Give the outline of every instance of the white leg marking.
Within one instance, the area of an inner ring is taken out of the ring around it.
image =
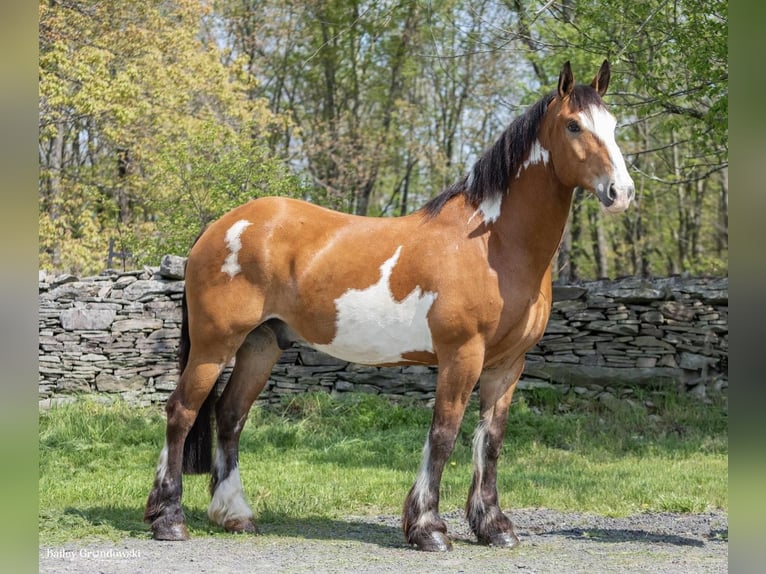
[[[484,502],[481,493],[484,472],[486,467],[486,443],[488,431],[486,420],[481,420],[476,429],[473,441],[473,460],[474,474],[476,478],[476,488],[472,494],[472,498],[471,502],[473,510],[476,514],[484,511]]]
[[[164,479],[167,472],[168,450],[167,444],[166,442],[160,454],[156,471],[157,480],[161,483]]]
[[[226,258],[220,270],[229,275],[231,279],[241,271],[241,267],[238,261],[238,254],[242,247],[241,234],[252,223],[246,220],[239,220],[228,229],[225,236],[225,241],[230,252]]]
[[[390,277],[403,249],[400,245],[393,255],[380,266],[381,277],[377,283],[365,289],[350,289],[336,300],[336,334],[331,344],[311,344],[314,348],[347,361],[364,364],[400,363],[403,353],[418,351],[434,352],[427,315],[438,293],[424,291],[417,285],[402,301],[396,301],[390,287]]]
[[[427,438],[423,449],[421,463],[413,492],[413,497],[416,501],[421,512],[426,508],[431,498],[429,487],[431,477],[430,468],[430,456],[431,452],[430,445],[430,438]]]
[[[208,516],[210,520],[222,526],[230,519],[252,519],[254,514],[244,498],[238,467],[235,466],[224,481],[218,482],[208,509]],[[216,450],[216,458],[215,465],[219,477],[225,469],[225,462],[223,451],[219,443]]]
[[[438,515],[436,511],[432,510],[428,510],[420,515],[417,520],[415,524],[419,527],[423,527],[434,524],[438,521]]]
[[[429,461],[430,459],[430,439],[427,439],[423,450],[421,463],[413,494],[414,499],[417,500],[419,515],[415,525],[422,527],[435,523],[438,515],[436,509],[429,509],[428,507],[432,500],[432,494],[429,488],[431,477]]]

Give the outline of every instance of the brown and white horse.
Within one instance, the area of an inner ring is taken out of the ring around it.
[[[451,452],[472,390],[479,381],[480,419],[473,443],[473,478],[466,506],[467,520],[481,543],[512,547],[519,543],[510,520],[500,509],[495,475],[511,399],[523,368],[525,354],[544,334],[551,306],[551,264],[568,217],[574,187],[592,189],[607,213],[623,212],[632,201],[634,186],[614,137],[615,120],[602,101],[611,73],[606,60],[590,85],[576,85],[568,61],[562,68],[557,87],[514,121],[462,179],[413,214],[397,218],[368,218],[338,213],[305,202],[283,198],[260,198],[234,209],[206,228],[190,251],[186,272],[179,383],[167,402],[167,435],[144,514],[156,539],[188,539],[181,503],[182,472],[206,472],[212,464],[208,406],[215,382],[227,361],[236,356],[234,371],[215,406],[217,442],[212,470],[209,518],[230,532],[256,531],[253,513],[244,497],[238,470],[238,441],[251,405],[263,388],[281,351],[297,339],[341,359],[369,365],[438,364],[438,378],[433,416],[416,479],[404,503],[402,526],[407,541],[423,550],[450,550],[446,525],[439,514],[439,489],[443,468]]]

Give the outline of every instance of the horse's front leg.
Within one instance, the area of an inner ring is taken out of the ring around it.
[[[423,451],[421,464],[417,478],[405,500],[402,521],[403,530],[407,541],[422,551],[449,551],[452,546],[447,534],[447,526],[439,514],[439,494],[441,478],[445,464],[452,451],[470,394],[481,372],[483,360],[483,346],[465,346],[452,353],[445,353],[451,359],[440,364],[436,392],[436,398],[431,426]]]
[[[503,443],[508,413],[517,382],[523,369],[523,358],[514,363],[510,369],[485,372],[480,381],[480,420],[475,433],[473,444],[473,461],[474,471],[472,483],[466,507],[466,516],[472,530],[480,543],[510,548],[517,546],[519,541],[514,531],[512,522],[500,509],[497,488],[497,463]]]

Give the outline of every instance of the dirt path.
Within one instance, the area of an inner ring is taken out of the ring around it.
[[[436,555],[419,552],[404,545],[397,517],[350,517],[344,520],[321,520],[263,525],[260,537],[236,536],[198,538],[184,543],[161,543],[146,539],[131,538],[116,542],[72,543],[57,547],[40,547],[40,573],[162,574],[167,573],[322,573],[471,573],[490,574],[502,572],[571,574],[576,573],[720,573],[728,571],[728,516],[723,512],[689,515],[663,514],[643,514],[619,519],[539,509],[520,509],[511,514],[522,544],[512,551],[476,545],[460,512],[445,514],[455,546],[451,553]]]

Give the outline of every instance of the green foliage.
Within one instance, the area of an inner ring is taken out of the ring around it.
[[[663,398],[653,397],[652,413],[626,404],[607,405],[540,391],[519,393],[509,417],[506,440],[497,476],[503,508],[536,506],[619,515],[641,512],[694,512],[727,507],[727,417],[721,405],[706,405],[670,394]],[[260,522],[292,522],[359,514],[399,513],[403,499],[415,478],[432,411],[414,403],[393,404],[378,396],[353,394],[336,400],[325,394],[306,394],[268,408],[253,408],[241,437],[240,468],[244,490]],[[140,520],[164,436],[164,418],[157,408],[134,408],[120,402],[109,404],[80,402],[40,413],[40,538],[45,544],[88,537],[145,536],[148,528]],[[442,483],[441,508],[445,511],[462,508],[470,483],[472,434],[478,419],[475,403],[469,407]],[[205,510],[209,501],[208,476],[184,476],[184,507],[192,535],[221,535],[221,529],[208,523]]]
[[[271,156],[259,137],[254,135],[255,126],[246,126],[239,131],[211,122],[203,122],[197,132],[189,134],[186,139],[166,142],[151,167],[150,178],[154,185],[165,192],[157,195],[151,206],[156,216],[151,224],[145,224],[133,232],[128,244],[137,263],[155,264],[166,253],[185,255],[196,237],[205,226],[236,206],[263,195],[302,196],[303,186],[297,177],[290,174],[282,162]]]
[[[624,0],[567,3],[551,8],[550,18],[541,17],[530,27],[536,50],[528,56],[540,67],[543,81],[551,82],[556,78],[562,45],[575,70],[594,70],[604,57],[612,63],[612,77],[606,99],[620,123],[617,135],[637,188],[635,206],[617,218],[589,217],[574,219],[570,228],[580,240],[579,250],[573,245],[572,265],[583,277],[626,275],[662,275],[680,273],[726,275],[728,264],[727,216],[728,212],[728,119],[727,4],[723,1],[684,0],[671,3],[658,0],[637,3]],[[608,269],[598,267],[598,250],[605,252]],[[600,246],[596,237],[599,232],[604,236]],[[577,80],[590,82],[590,75]]]
[[[605,56],[613,63],[607,102],[619,121],[617,136],[637,186],[636,206],[617,218],[603,218],[593,197],[585,197],[567,232],[574,244],[559,257],[561,272],[577,278],[624,275],[725,274],[728,268],[728,18],[726,1],[630,2],[623,0],[548,3],[477,1],[359,3],[347,0],[318,3],[269,0],[182,1],[171,3],[77,0],[67,3],[40,1],[40,266],[53,270],[91,273],[103,270],[109,239],[135,255],[127,264],[152,263],[164,252],[184,253],[202,226],[236,203],[263,194],[298,195],[333,208],[376,216],[408,213],[465,174],[476,157],[498,136],[513,117],[554,86],[562,63],[570,59],[579,81],[588,82]]]
[[[266,193],[295,194],[301,190],[276,155],[267,152],[265,142],[275,130],[285,129],[289,121],[269,111],[264,101],[251,97],[252,79],[238,71],[236,59],[227,67],[213,38],[201,33],[211,6],[187,0],[166,5],[148,2],[86,1],[40,4],[40,265],[48,269],[92,273],[103,270],[110,237],[118,240],[120,249],[135,250],[136,258],[127,264],[156,263],[164,248],[183,254],[206,222],[244,199]]]
[[[53,198],[49,203],[50,209],[39,212],[39,247],[40,253],[39,266],[46,269],[64,268],[75,274],[87,274],[103,268],[106,254],[105,247],[109,242],[110,234],[103,221],[110,219],[109,214],[114,206],[112,202],[105,201],[90,188],[78,189],[78,185],[72,185],[72,193]],[[54,257],[58,261],[54,265]]]

